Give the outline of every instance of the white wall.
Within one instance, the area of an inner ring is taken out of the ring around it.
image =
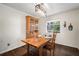
[[[60,20],[60,24],[61,28],[60,29],[60,33],[58,34],[57,35],[56,43],[68,46],[79,48],[79,9],[75,9],[75,10],[68,11],[61,13],[53,15],[52,15],[46,19],[44,19],[44,18],[39,21],[40,22],[39,25],[40,32],[41,34],[45,34],[46,32],[46,22],[52,20]],[[73,31],[69,31],[68,28],[68,26],[71,22],[73,26]],[[64,21],[66,21],[67,25],[67,26],[65,29],[63,25],[64,25]]]
[[[26,25],[26,20],[25,16],[28,15],[24,13],[19,11],[7,6],[0,4],[0,53],[3,53],[12,49],[22,46],[21,42],[19,41],[25,38],[25,37],[26,29],[25,31],[26,27],[25,29]],[[10,45],[11,46],[7,46],[8,42]]]

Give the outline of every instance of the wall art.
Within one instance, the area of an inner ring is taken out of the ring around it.
[[[66,27],[66,21],[64,21],[64,27]]]
[[[50,32],[54,32],[59,33],[60,31],[60,21],[48,21],[47,24],[47,32],[52,33]]]
[[[73,29],[73,27],[71,23],[70,24],[68,27],[69,31],[72,31]]]

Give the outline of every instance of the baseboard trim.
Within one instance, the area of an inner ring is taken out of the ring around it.
[[[4,50],[6,51],[2,51],[1,50],[0,55],[10,51],[18,48],[23,46],[25,45],[22,45],[15,48],[11,49]]]

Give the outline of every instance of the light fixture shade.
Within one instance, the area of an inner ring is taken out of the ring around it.
[[[46,16],[47,12],[46,14],[46,9],[44,3],[39,3],[41,4],[36,4],[35,7],[35,12],[42,15],[42,16]]]

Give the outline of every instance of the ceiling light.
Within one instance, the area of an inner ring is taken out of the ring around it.
[[[36,4],[35,7],[35,12],[39,13],[39,14],[47,17],[46,7],[44,3],[39,3],[41,4]]]

